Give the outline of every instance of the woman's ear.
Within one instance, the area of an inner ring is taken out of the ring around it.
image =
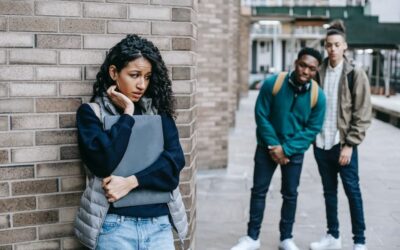
[[[117,70],[115,66],[116,65],[110,65],[109,70],[109,74],[112,80],[113,79],[115,82],[116,80],[117,74]]]

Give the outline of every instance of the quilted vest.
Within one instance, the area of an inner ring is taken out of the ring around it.
[[[88,248],[92,249],[96,248],[101,228],[109,208],[109,204],[105,196],[105,193],[101,186],[102,182],[102,178],[97,177],[91,173],[88,168],[85,168],[87,173],[87,186],[81,198],[79,207],[76,215],[74,227],[74,232],[79,241]],[[183,249],[183,242],[188,232],[188,223],[185,209],[179,189],[179,186],[173,191],[171,193],[171,200],[168,204],[171,222],[180,239],[182,247]],[[105,115],[118,115],[119,113],[109,99],[106,97],[98,97],[94,100],[96,104],[90,103],[90,105],[102,122]],[[151,105],[153,101],[149,98],[142,97],[139,104],[142,108],[144,114],[156,114],[157,110]]]

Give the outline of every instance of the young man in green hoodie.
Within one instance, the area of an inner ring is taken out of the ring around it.
[[[259,236],[264,212],[266,195],[273,175],[278,165],[281,165],[282,179],[281,191],[283,199],[280,224],[280,240],[279,249],[286,250],[298,250],[292,238],[292,232],[295,215],[297,199],[297,190],[299,183],[304,153],[308,148],[322,128],[325,110],[325,97],[323,92],[313,80],[322,60],[321,53],[311,48],[303,48],[299,53],[295,65],[295,70],[285,75],[281,74],[270,77],[265,80],[259,94],[256,104],[255,111],[257,143],[253,182],[253,187],[251,191],[250,212],[247,235],[241,238],[238,244],[230,250],[254,250],[260,248]]]

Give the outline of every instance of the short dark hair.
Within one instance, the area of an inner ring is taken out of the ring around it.
[[[303,47],[298,54],[297,60],[298,59],[299,59],[304,55],[309,55],[317,59],[318,63],[321,64],[322,62],[322,57],[320,52],[312,48],[308,47]]]

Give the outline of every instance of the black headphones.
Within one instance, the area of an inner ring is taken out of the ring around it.
[[[311,86],[310,82],[309,82],[305,84],[297,84],[293,81],[292,77],[294,77],[294,72],[292,72],[289,77],[289,84],[293,90],[296,94],[301,94],[305,93],[309,90]]]

